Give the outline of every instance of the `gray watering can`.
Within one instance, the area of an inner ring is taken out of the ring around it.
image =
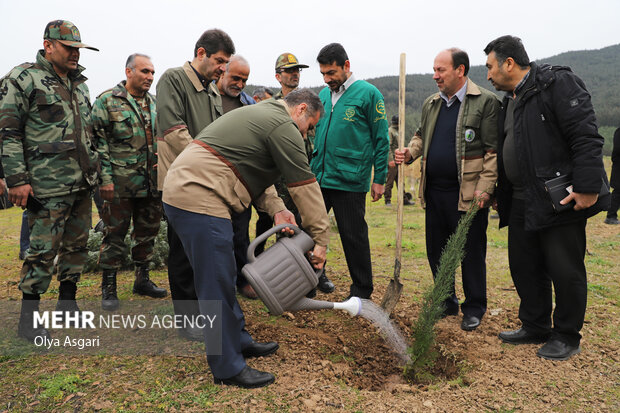
[[[359,315],[361,308],[361,300],[357,296],[341,303],[313,300],[305,296],[318,285],[318,275],[306,258],[305,253],[314,247],[314,242],[307,234],[294,225],[288,224],[280,224],[262,234],[249,244],[247,255],[248,263],[243,267],[242,272],[255,291],[273,315],[279,315],[286,311],[330,309],[339,309],[347,311],[353,316]],[[274,234],[287,227],[294,231],[294,235],[290,237],[282,237],[273,245],[257,257],[254,254],[256,246]]]

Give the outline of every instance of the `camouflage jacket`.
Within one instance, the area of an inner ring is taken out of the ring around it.
[[[85,69],[81,66],[69,74],[70,88],[55,72],[50,62],[45,59],[41,50],[37,55],[36,63],[26,63],[16,67],[0,81],[0,138],[2,142],[2,160],[8,188],[31,184],[35,196],[43,198],[67,195],[97,184],[99,164],[97,154],[93,145],[91,110],[89,92],[85,82],[86,78],[80,73]]]
[[[388,133],[390,142],[390,149],[388,155],[388,162],[390,162],[394,161],[394,156],[395,150],[399,148],[399,131],[398,126],[392,125],[390,125],[388,129]]]
[[[150,119],[145,119],[142,109],[139,104],[128,92],[123,81],[113,88],[106,91],[97,97],[92,112],[97,149],[101,164],[102,185],[114,184],[114,193],[116,197],[125,198],[153,196],[158,196],[157,185],[157,172],[154,166],[157,162],[154,145],[156,110],[155,98],[148,92],[145,97],[149,105]]]

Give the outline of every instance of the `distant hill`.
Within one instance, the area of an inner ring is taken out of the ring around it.
[[[583,79],[592,97],[599,125],[616,127],[620,127],[620,78],[617,71],[620,66],[620,44],[596,50],[571,51],[548,58],[537,60],[537,63],[546,63],[557,65],[569,66],[577,75]],[[437,91],[436,85],[432,78],[432,73],[422,75],[408,75],[406,80],[407,84],[407,113],[412,114],[417,123],[421,106],[426,97]],[[384,95],[388,113],[397,113],[398,91],[398,78],[394,76],[366,79],[379,88]],[[469,77],[479,85],[495,92],[493,88],[486,79],[487,70],[484,65],[470,67]]]
[[[537,60],[537,63],[547,63],[555,65],[569,66],[585,83],[591,95],[599,124],[601,128],[600,132],[609,141],[615,128],[620,127],[620,78],[617,71],[620,66],[620,44],[596,50],[587,50],[566,52],[552,57]],[[407,75],[406,82],[407,93],[406,98],[406,137],[412,136],[419,122],[421,106],[425,98],[437,91],[436,85],[432,78],[432,74],[413,74]],[[393,76],[365,79],[376,86],[384,95],[387,113],[389,118],[398,112],[398,76]],[[484,64],[470,67],[469,77],[479,85],[490,90],[501,96],[501,92],[496,92],[492,86],[486,79],[487,70]],[[605,153],[610,153],[610,142],[606,142]],[[318,92],[322,87],[312,88]],[[252,85],[247,88],[253,90]]]

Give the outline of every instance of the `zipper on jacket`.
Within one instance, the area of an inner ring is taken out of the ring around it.
[[[536,178],[535,173],[532,176],[531,172],[533,168],[531,164],[534,158],[533,153],[531,146],[531,142],[524,142],[522,135],[520,137],[522,145],[524,145],[527,152],[527,159],[525,163],[526,165],[525,171],[521,171],[522,175],[528,182],[524,182],[525,186],[531,185],[535,185]],[[530,99],[535,95],[535,91],[537,90],[537,86],[534,83],[531,87],[524,91],[522,98],[519,101],[519,106],[515,105],[514,110],[515,111],[519,108],[521,108],[522,115],[523,117],[523,109],[522,109],[525,105],[525,98]],[[523,132],[524,127],[520,127],[522,133]],[[513,139],[517,137],[513,130],[514,135]],[[516,147],[516,139],[515,141],[515,149]],[[523,122],[522,118],[520,122]],[[514,120],[514,113],[513,118]],[[518,152],[517,155],[518,158]]]
[[[319,181],[319,185],[321,184],[325,174],[325,166],[326,146],[326,142],[330,126],[334,108],[333,105],[332,105],[329,117],[328,124],[325,134],[324,142],[324,146],[322,164],[323,172]]]

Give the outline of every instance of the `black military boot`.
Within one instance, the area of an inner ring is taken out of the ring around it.
[[[157,287],[156,284],[151,281],[149,277],[149,273],[148,264],[144,264],[144,265],[137,267],[135,271],[135,281],[133,287],[133,293],[141,295],[149,296],[155,298],[163,298],[168,294],[166,289]]]
[[[76,296],[77,286],[75,282],[69,281],[61,281],[59,288],[59,295],[58,302],[55,309],[56,311],[71,312],[79,312],[80,310],[77,304],[76,300]]]
[[[116,281],[117,270],[104,270],[102,276],[102,282],[101,286],[102,294],[102,309],[107,311],[111,311],[115,310],[119,308],[119,301],[117,296]]]
[[[34,343],[35,337],[43,337],[50,341],[51,338],[49,332],[44,328],[40,326],[34,327],[34,312],[39,310],[40,296],[37,294],[29,294],[23,293],[22,305],[18,327],[18,336]]]

